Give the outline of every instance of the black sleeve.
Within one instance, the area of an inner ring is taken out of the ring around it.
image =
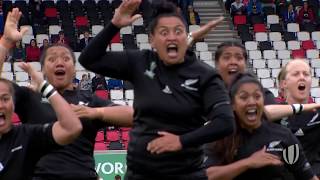
[[[221,155],[220,157],[217,153],[213,152],[215,151],[211,148],[213,148],[213,143],[207,143],[209,144],[205,144],[204,149],[205,156],[204,163],[205,168],[207,168],[211,166],[216,166],[223,165],[222,159]]]
[[[106,52],[106,49],[113,37],[120,30],[110,22],[99,34],[95,36],[85,48],[82,52],[79,58],[79,62],[83,65],[82,66],[89,70],[102,75],[125,80],[129,80],[132,78],[131,73],[132,66],[131,61],[133,62],[138,59],[132,58],[130,59],[126,51],[122,52]]]
[[[267,105],[277,104],[275,100],[275,98],[272,92],[266,88],[264,88],[264,104]]]
[[[219,75],[213,75],[205,86],[202,93],[202,97],[204,106],[204,110],[207,115],[208,122],[203,126],[189,133],[180,136],[181,144],[182,142],[183,147],[195,146],[200,145],[214,141],[222,138],[230,134],[234,131],[235,127],[234,118],[232,109],[228,95],[225,87]]]
[[[303,180],[307,180],[311,179],[314,175],[314,172],[313,172],[310,164],[307,159],[305,155],[302,147],[300,143],[296,137],[290,132],[289,133],[289,141],[291,142],[289,146],[290,147],[291,146],[292,147],[291,152],[296,149],[293,146],[297,144],[299,148],[298,149],[299,151],[298,156],[299,154],[297,162],[296,162],[292,164],[288,164],[285,160],[284,162],[285,164],[288,168],[294,175],[296,179]],[[283,152],[283,158],[288,154],[290,155],[289,148],[286,148],[287,151]],[[287,152],[289,153],[285,153],[286,152]]]
[[[50,124],[46,123],[48,124],[38,125],[31,125],[29,130],[30,134],[30,136],[31,148],[35,150],[35,152],[39,152],[39,155],[41,155],[45,154],[54,149],[60,147],[60,145],[56,143],[54,139],[52,130],[53,128],[53,123]],[[41,152],[38,151],[41,150]]]
[[[48,118],[48,113],[46,108],[45,108],[41,102],[41,95],[37,93],[33,92],[33,91],[26,87],[21,87],[14,83],[13,82],[13,86],[15,91],[15,111],[19,117],[22,123],[39,124],[47,123]]]

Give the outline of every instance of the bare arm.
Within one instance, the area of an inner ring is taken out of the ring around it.
[[[78,105],[72,105],[73,110],[79,118],[81,118],[98,119],[108,123],[116,126],[127,127],[131,127],[133,124],[133,113],[134,111],[132,107],[126,106],[122,106],[102,107],[92,108],[90,107]]]
[[[19,31],[17,27],[18,27],[18,23],[20,18],[22,14],[19,10],[18,8],[13,8],[11,12],[8,13],[6,20],[4,29],[4,33],[0,40],[0,66],[1,68],[5,60],[5,58],[8,52],[14,43],[22,39],[23,34],[25,34],[26,33],[28,29],[26,28],[24,28]]]
[[[70,143],[76,138],[79,136],[82,130],[82,125],[79,119],[72,110],[70,106],[59,93],[56,92],[49,96],[48,99],[54,110],[57,116],[57,120],[54,124],[52,130],[53,137],[56,143],[62,145],[64,145]],[[41,73],[40,72],[36,72],[30,65],[30,64],[25,63],[21,63],[20,66],[23,70],[27,72],[31,77],[33,85],[33,89],[37,89],[39,92],[41,88],[41,85],[44,81]],[[44,88],[47,89],[49,88]]]
[[[259,168],[270,165],[281,165],[282,163],[278,157],[272,154],[265,152],[266,148],[264,146],[262,149],[254,153],[249,157],[235,162],[227,165],[209,167],[206,171],[209,180],[231,180],[239,175],[249,169],[254,169]]]
[[[290,105],[266,105],[264,108],[264,110],[265,114],[270,121],[272,121],[280,119],[284,117],[290,116],[294,114],[293,113],[292,106]],[[310,104],[303,104],[303,111],[312,111],[318,108],[320,108],[320,104],[312,103]]]
[[[224,17],[220,17],[220,18],[213,20],[210,21],[206,24],[200,27],[201,28],[197,30],[192,32],[192,36],[193,40],[190,42],[189,46],[192,46],[192,44],[202,39],[212,30],[220,23],[224,20]]]

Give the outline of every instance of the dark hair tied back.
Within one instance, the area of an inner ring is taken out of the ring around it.
[[[229,91],[231,100],[233,100],[236,93],[240,86],[245,83],[254,83],[258,85],[260,88],[262,92],[263,90],[263,88],[261,84],[258,80],[256,76],[254,74],[247,72],[243,73],[240,73],[235,76],[231,84]]]
[[[165,14],[170,14],[175,13],[177,12],[177,8],[174,3],[166,1],[167,0],[160,0],[158,1],[154,1],[152,4],[153,13],[152,17],[155,18],[160,15]]]

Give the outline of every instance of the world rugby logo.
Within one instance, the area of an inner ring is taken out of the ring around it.
[[[297,162],[299,158],[299,148],[298,144],[293,144],[295,145],[292,145],[284,149],[282,153],[283,153],[283,158],[286,163],[291,165]]]

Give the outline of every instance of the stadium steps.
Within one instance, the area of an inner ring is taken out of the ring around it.
[[[205,42],[207,42],[209,47],[209,51],[213,52],[213,58],[218,45],[223,42],[230,41],[238,40],[236,32],[232,29],[231,20],[228,14],[226,14],[224,9],[221,3],[217,0],[196,0],[198,1],[194,1],[194,6],[195,10],[199,13],[201,21],[201,25],[205,24],[209,21],[224,15],[225,19],[222,23],[217,26],[215,30],[210,32],[205,38]]]

